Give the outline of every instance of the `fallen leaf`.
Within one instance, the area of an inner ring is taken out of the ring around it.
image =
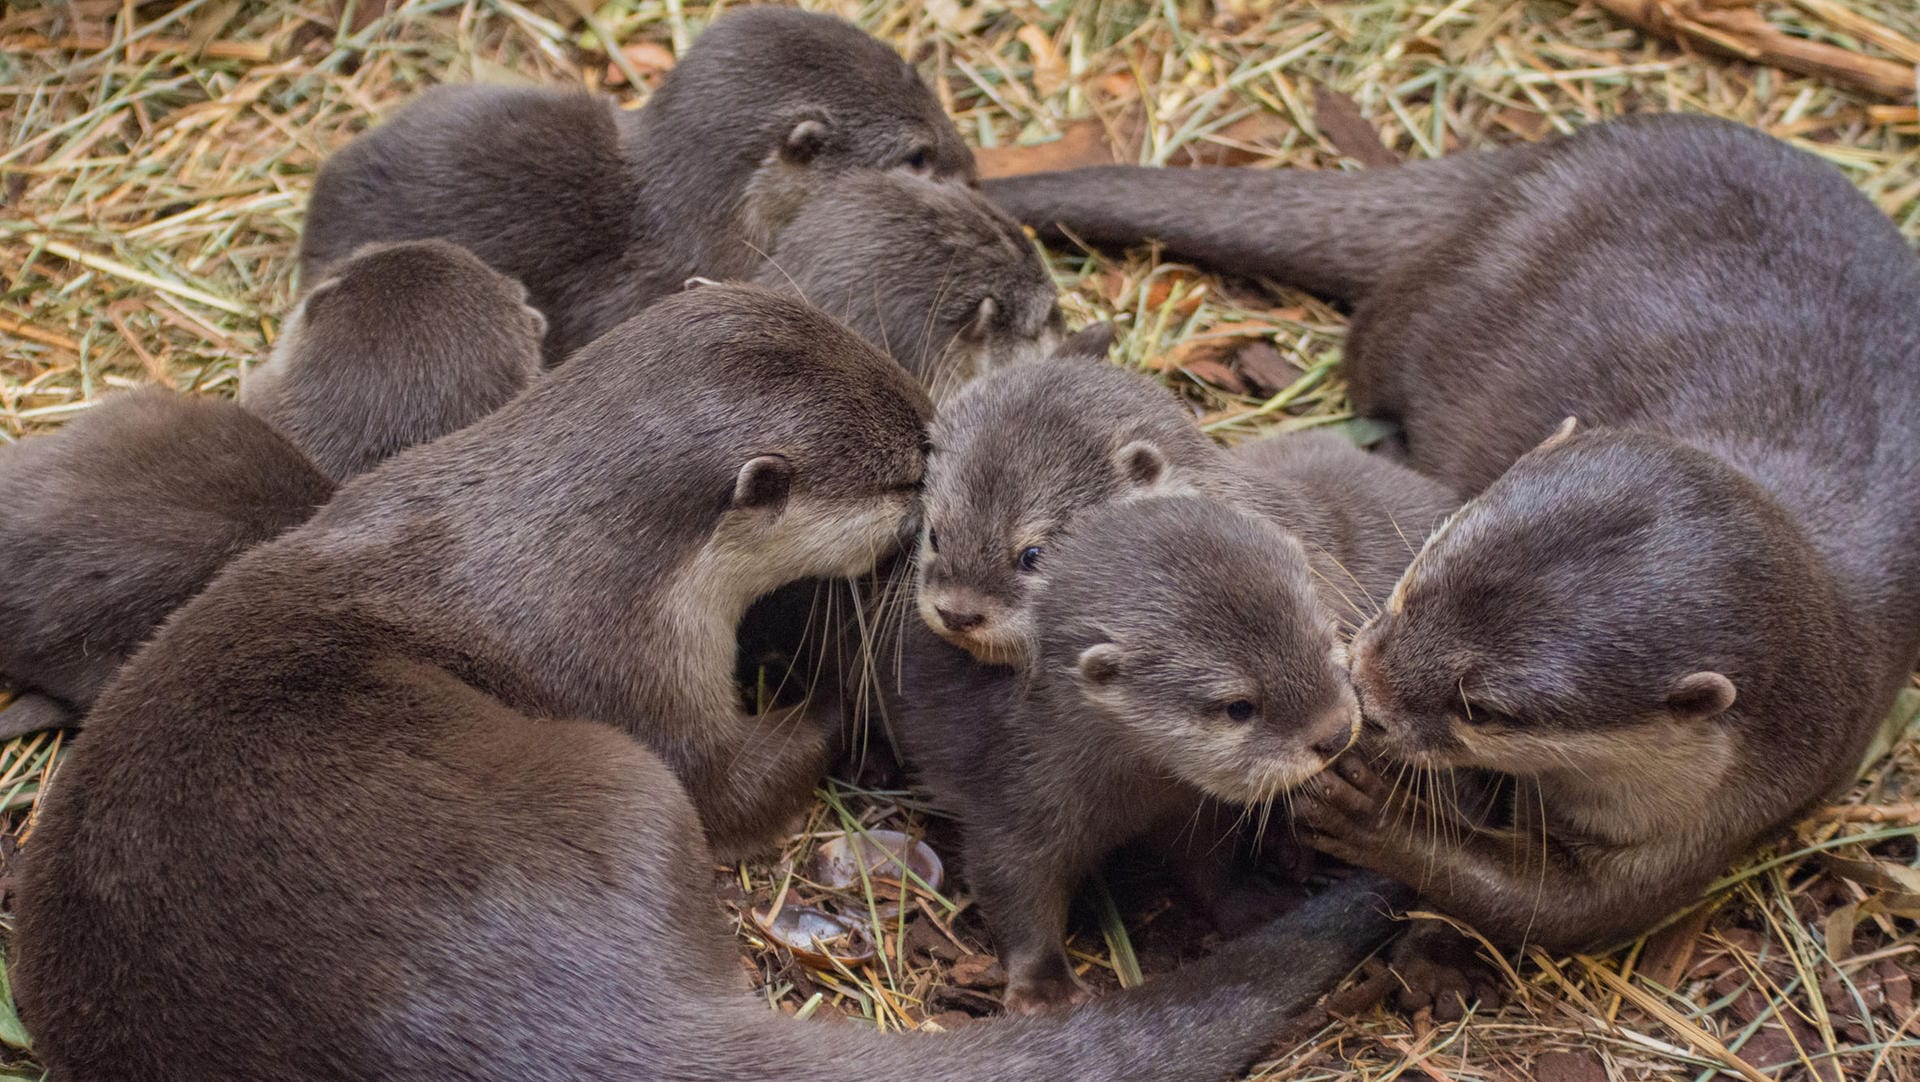
[[[621,56],[641,75],[648,77],[660,75],[672,70],[677,61],[670,48],[658,43],[644,40],[626,43],[620,47]],[[605,80],[608,86],[622,86],[628,82],[625,72],[617,65],[609,64],[606,71]]]
[[[1266,142],[1276,143],[1292,129],[1292,125],[1276,113],[1261,111],[1235,121],[1202,139],[1187,143],[1169,157],[1169,164],[1184,166],[1245,166],[1262,160],[1267,156],[1249,147]]]
[[[1027,47],[1032,58],[1033,84],[1041,95],[1050,95],[1065,85],[1069,77],[1069,68],[1052,41],[1037,25],[1029,23],[1016,32],[1016,39]]]
[[[1385,146],[1374,126],[1366,120],[1352,98],[1322,84],[1314,83],[1314,124],[1320,131],[1342,154],[1370,167],[1386,167],[1399,164],[1400,158]]]
[[[1538,1056],[1533,1063],[1533,1072],[1536,1082],[1608,1082],[1608,1076],[1604,1066],[1596,1055],[1589,1052],[1554,1052]]]
[[[1006,984],[1006,975],[999,961],[990,955],[971,954],[963,956],[954,962],[948,973],[953,983],[959,987],[978,990],[1002,987]]]
[[[1247,393],[1247,385],[1235,372],[1220,361],[1210,357],[1202,357],[1186,361],[1180,366],[1190,374],[1206,382],[1236,395],[1243,395]]]
[[[1681,919],[1651,937],[1644,951],[1638,968],[1641,974],[1663,988],[1675,989],[1681,976],[1687,971],[1697,950],[1699,937],[1713,913],[1713,906],[1701,905]]]
[[[979,149],[975,151],[976,166],[981,179],[989,179],[1115,163],[1121,160],[1114,152],[1108,140],[1105,126],[1097,119],[1084,119],[1067,122],[1060,138],[1043,143]]]
[[[1278,349],[1268,341],[1255,341],[1241,346],[1233,355],[1233,364],[1248,382],[1270,395],[1283,390],[1299,377],[1300,372],[1288,363]]]

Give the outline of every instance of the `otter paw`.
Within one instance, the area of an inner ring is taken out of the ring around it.
[[[1066,1010],[1091,1000],[1093,992],[1068,969],[1064,974],[1010,980],[1003,1002],[1006,1011],[1013,1014],[1030,1015]]]
[[[1504,1001],[1505,991],[1498,970],[1481,953],[1478,943],[1442,925],[1429,928],[1422,924],[1397,943],[1391,954],[1391,967],[1400,984],[1394,1005],[1409,1015],[1427,1008],[1437,1022],[1460,1021],[1468,1008],[1495,1009]]]
[[[1370,769],[1360,763],[1343,770],[1344,756],[1304,784],[1295,792],[1295,808],[1299,821],[1305,828],[1305,840],[1323,850],[1327,841],[1367,843],[1381,837],[1387,804],[1385,788]]]

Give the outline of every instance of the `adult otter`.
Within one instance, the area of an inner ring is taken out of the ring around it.
[[[541,316],[526,306],[521,288],[458,248],[437,241],[371,247],[343,264],[308,296],[287,324],[270,362],[250,375],[243,405],[152,388],[111,396],[52,435],[30,439],[0,453],[0,498],[9,508],[0,529],[0,681],[26,693],[0,714],[0,740],[56,725],[73,725],[163,619],[193,596],[233,557],[305,520],[333,494],[334,484],[404,448],[462,427],[511,398],[538,372]]]
[[[904,169],[958,185],[972,180],[972,157],[929,89],[895,52],[849,24],[828,16],[770,7],[736,11],[714,22],[638,113],[621,113],[608,101],[579,92],[479,86],[435,87],[328,159],[315,182],[301,244],[301,265],[308,278],[370,241],[438,237],[460,244],[529,288],[534,305],[551,319],[545,354],[551,364],[692,277],[749,278],[759,266],[751,222],[741,221],[742,200],[760,169],[777,160],[832,176],[854,168]]]
[[[1082,997],[1060,944],[1070,896],[1081,878],[1111,849],[1157,828],[1166,848],[1203,850],[1174,862],[1190,874],[1222,866],[1234,845],[1198,828],[1212,801],[1255,810],[1316,771],[1358,732],[1358,715],[1344,675],[1345,633],[1377,608],[1424,536],[1456,503],[1438,486],[1328,433],[1272,437],[1220,456],[1213,488],[1238,502],[1192,495],[1123,498],[1079,509],[1047,548],[1046,571],[1028,604],[1031,643],[1023,669],[979,665],[917,624],[903,631],[897,699],[888,713],[899,749],[940,805],[962,821],[969,877],[1008,963],[1008,1005],[1026,1011]],[[990,445],[1006,442],[1006,432],[985,428],[968,434]]]
[[[943,1039],[913,1040],[794,1022],[751,998],[711,902],[706,834],[732,838],[775,823],[795,778],[812,781],[807,735],[743,727],[705,707],[729,686],[731,616],[783,577],[849,573],[892,544],[921,474],[926,398],[900,368],[821,314],[763,290],[712,286],[667,300],[607,336],[496,415],[347,486],[313,522],[239,560],[170,623],[96,706],[91,734],[64,766],[23,857],[14,981],[40,1051],[58,1078],[644,1078],[683,1082],[729,1079],[1218,1079],[1254,1058],[1278,1022],[1383,936],[1386,923],[1364,883],[1192,970],[1054,1025],[987,1025]]]
[[[1501,942],[1580,948],[1635,934],[1690,900],[1735,857],[1844,785],[1920,647],[1920,264],[1889,221],[1825,162],[1735,123],[1673,116],[1621,119],[1543,144],[1353,175],[1110,168],[996,182],[992,194],[1020,217],[1110,244],[1157,236],[1176,251],[1228,270],[1293,281],[1357,299],[1346,362],[1361,411],[1401,421],[1414,464],[1476,497],[1410,566],[1393,604],[1355,639],[1352,673],[1379,750],[1429,768],[1476,767],[1513,774],[1523,786],[1508,826],[1440,842],[1389,828],[1403,812],[1356,758],[1313,816],[1320,845],[1346,858],[1423,884],[1439,903]],[[1589,426],[1525,454],[1568,415]]]

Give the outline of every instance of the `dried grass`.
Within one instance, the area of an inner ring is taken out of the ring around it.
[[[425,85],[455,79],[587,84],[638,101],[713,13],[703,4],[610,2],[584,18],[566,3],[192,0],[179,5],[81,0],[0,15],[0,345],[0,441],[58,425],[111,388],[152,382],[228,394],[246,361],[262,356],[294,291],[292,252],[313,170],[327,153]],[[1316,83],[1349,96],[1389,150],[1411,158],[1525,138],[1628,112],[1670,109],[1718,114],[1756,125],[1831,159],[1912,236],[1920,235],[1920,111],[1765,67],[1694,54],[1625,26],[1596,6],[1551,0],[1393,0],[1275,5],[1250,0],[999,4],[827,2],[919,60],[964,132],[981,147],[1026,146],[1066,134],[1070,153],[1099,152],[1111,140],[1140,161],[1224,160],[1327,169],[1368,151],[1316,98]],[[1841,805],[1816,814],[1773,854],[1722,882],[1708,907],[1607,958],[1530,958],[1519,968],[1508,1005],[1448,1025],[1367,1008],[1297,1036],[1260,1078],[1920,1078],[1915,832],[1920,821],[1920,747],[1902,734]],[[1071,315],[1127,320],[1126,361],[1163,374],[1220,436],[1344,422],[1340,315],[1307,296],[1263,297],[1169,263],[1056,256]],[[886,924],[881,962],[832,975],[806,972],[742,932],[769,1001],[789,1011],[857,1013],[889,1028],[963,1023],[991,994],[952,986],[956,967],[976,982],[986,940],[964,904],[922,896],[908,921]],[[1789,33],[1883,58],[1912,60],[1920,13],[1908,0],[1782,0],[1761,10]],[[1073,946],[1096,976],[1135,952],[1149,973],[1184,948],[1181,912],[1164,904],[1088,924]],[[834,787],[789,852],[798,859],[830,830],[925,824],[909,794]],[[57,757],[45,736],[0,748],[0,855],[9,854]],[[783,884],[813,898],[788,859],[731,870],[720,893],[733,908],[765,903]],[[601,40],[623,43],[610,62]]]

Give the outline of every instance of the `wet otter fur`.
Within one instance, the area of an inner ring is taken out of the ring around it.
[[[1845,785],[1920,648],[1920,263],[1897,229],[1832,166],[1747,127],[1694,116],[1614,120],[1547,143],[1358,174],[1108,169],[995,182],[990,192],[1019,217],[1113,244],[1153,237],[1214,267],[1308,285],[1357,300],[1346,363],[1359,410],[1401,423],[1413,464],[1474,498],[1410,566],[1391,603],[1354,641],[1353,676],[1378,751],[1426,769],[1489,769],[1515,778],[1510,812],[1447,838],[1404,830],[1409,794],[1392,792],[1355,756],[1312,815],[1320,846],[1345,858],[1421,884],[1441,906],[1505,945],[1587,948],[1632,936],[1695,898],[1731,861]],[[1571,415],[1579,427],[1528,453]]]
[[[711,902],[707,836],[734,839],[778,822],[788,765],[818,767],[804,733],[745,728],[703,706],[730,686],[731,613],[785,577],[849,573],[891,543],[921,475],[926,398],[899,367],[818,313],[762,290],[710,286],[667,300],[609,335],[497,414],[352,483],[311,523],[243,557],[173,619],[96,706],[92,732],[64,766],[22,859],[14,983],[40,1052],[58,1079],[646,1078],[674,1082],[732,1079],[1218,1079],[1246,1065],[1285,1018],[1384,936],[1376,884],[1352,883],[1207,962],[1058,1022],[993,1024],[923,1040],[792,1021],[751,997]]]

